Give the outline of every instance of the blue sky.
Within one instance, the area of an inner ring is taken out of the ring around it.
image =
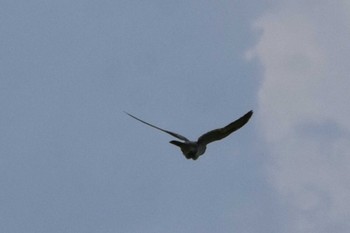
[[[7,232],[267,232],[348,232],[350,219],[349,154],[350,125],[347,119],[350,82],[348,77],[350,50],[349,3],[345,1],[228,1],[16,1],[0,1],[0,186],[0,232]],[[124,114],[125,110],[147,121],[194,139],[208,130],[225,125],[252,109],[256,112],[248,124],[225,140],[209,145],[205,155],[196,161],[186,160],[178,149],[169,143],[170,136],[143,125]]]

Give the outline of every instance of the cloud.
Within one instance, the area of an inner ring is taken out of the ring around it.
[[[247,52],[247,57],[251,59],[255,58],[261,63],[263,70],[262,83],[258,94],[260,127],[262,135],[268,146],[270,157],[268,168],[270,181],[277,192],[285,212],[288,224],[284,227],[283,232],[318,232],[348,232],[350,228],[350,109],[348,100],[350,100],[350,64],[350,4],[346,1],[294,1],[290,0],[271,5],[271,10],[256,21],[255,28],[262,34],[256,46]]]

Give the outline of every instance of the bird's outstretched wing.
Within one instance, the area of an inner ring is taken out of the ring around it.
[[[190,141],[187,138],[179,134],[163,129],[151,124],[144,121],[134,116],[129,113],[124,111],[126,114],[135,119],[141,122],[154,128],[169,134],[172,135],[172,136],[184,141]]]
[[[249,111],[249,112],[245,114],[245,115],[233,122],[222,128],[216,129],[208,132],[204,134],[198,138],[198,142],[199,144],[203,144],[205,145],[214,141],[220,140],[226,137],[246,124],[251,117],[253,113],[253,111]]]

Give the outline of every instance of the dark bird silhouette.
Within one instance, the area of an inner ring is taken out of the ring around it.
[[[179,141],[173,140],[169,142],[179,147],[186,158],[195,160],[205,152],[207,144],[216,141],[220,140],[226,137],[235,131],[239,129],[247,123],[251,117],[254,111],[250,111],[238,119],[233,122],[222,128],[215,129],[208,132],[199,137],[197,141],[191,141],[185,137],[179,134],[163,129],[151,124],[144,121],[126,112],[129,116],[147,125],[169,134],[174,137],[179,139],[183,141]]]

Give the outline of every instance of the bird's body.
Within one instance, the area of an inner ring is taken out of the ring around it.
[[[199,144],[198,142],[192,141],[179,142],[179,141],[172,140],[170,143],[180,147],[181,150],[187,159],[191,159],[196,160],[200,155],[204,154],[204,153],[206,149],[206,145],[204,144]]]
[[[252,110],[245,114],[245,115],[233,122],[222,128],[215,129],[206,133],[199,137],[197,141],[190,141],[185,137],[179,134],[163,129],[151,124],[144,121],[126,112],[129,116],[141,122],[171,135],[183,141],[173,140],[169,142],[179,147],[186,158],[195,160],[205,152],[207,144],[208,144],[214,141],[220,140],[226,137],[246,124],[254,112]]]

